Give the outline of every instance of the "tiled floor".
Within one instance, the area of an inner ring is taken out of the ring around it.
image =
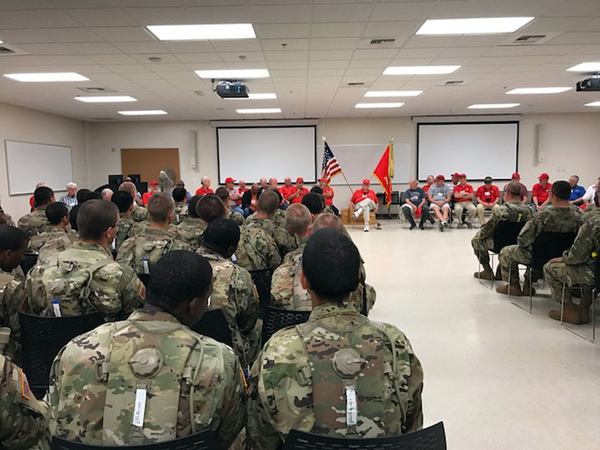
[[[393,323],[406,333],[423,365],[425,375],[424,404],[425,426],[444,420],[450,450],[570,450],[600,449],[600,339],[593,345],[562,329],[560,324],[547,317],[547,311],[556,307],[545,288],[535,297],[533,315],[525,312],[507,302],[505,297],[481,285],[473,276],[478,264],[469,243],[476,230],[452,228],[442,233],[432,226],[423,231],[403,229],[396,220],[383,222],[383,230],[363,233],[362,228],[349,228],[350,233],[366,262],[367,281],[377,289],[377,300],[371,319]]]

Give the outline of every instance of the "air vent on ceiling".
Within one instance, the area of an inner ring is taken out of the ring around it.
[[[9,45],[3,42],[0,46],[0,57],[3,56],[25,55],[30,54],[12,45]]]
[[[449,80],[451,81],[446,81],[445,84],[446,85],[450,86],[463,84],[465,82],[462,80]]]
[[[109,88],[103,87],[78,87],[77,89],[86,93],[113,93],[118,91]]]
[[[15,51],[7,47],[1,46],[0,47],[0,55],[13,54],[15,54]]]
[[[523,35],[514,40],[515,45],[516,44],[534,44],[538,42],[546,37],[546,35]]]
[[[521,35],[516,38],[512,37],[512,36],[500,44],[499,46],[520,46],[539,45],[544,44],[556,37],[561,33],[555,32],[550,33],[530,34],[525,34]]]
[[[352,86],[356,87],[357,86],[363,86],[366,84],[363,82],[350,82],[346,85],[353,87]]]
[[[96,118],[91,118],[91,120],[96,121],[116,121],[117,119],[110,117],[94,117]]]
[[[385,38],[381,39],[371,39],[370,44],[370,45],[379,46],[385,45],[387,46],[391,45],[395,42],[396,38]]]

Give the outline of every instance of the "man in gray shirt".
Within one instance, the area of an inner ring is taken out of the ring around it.
[[[411,224],[410,229],[412,230],[417,226],[414,218],[417,214],[420,214],[420,222],[419,226],[423,231],[425,220],[429,218],[429,209],[426,202],[426,194],[424,190],[418,186],[418,182],[415,180],[411,180],[409,189],[406,191],[405,198],[405,202],[402,206],[402,210],[407,220]],[[419,207],[421,210],[419,213]]]
[[[444,184],[445,179],[443,175],[438,175],[436,178],[436,182],[428,191],[428,198],[430,202],[430,207],[439,221],[439,229],[442,233],[447,226],[448,227],[449,204],[452,194],[451,188]]]

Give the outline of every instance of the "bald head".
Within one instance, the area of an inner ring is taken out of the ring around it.
[[[332,214],[328,213],[324,213],[317,216],[313,224],[311,229],[312,233],[322,229],[332,229],[341,233],[345,232],[344,231],[344,227],[340,218]]]
[[[300,237],[304,237],[308,233],[309,227],[311,224],[312,217],[310,211],[305,205],[296,203],[291,205],[286,211],[286,225],[289,230]]]
[[[409,184],[410,188],[414,190],[417,189],[418,185],[418,183],[417,181],[413,179],[414,180],[410,180]]]
[[[133,182],[125,181],[119,186],[119,190],[128,192],[135,198],[137,195],[137,191],[136,187]]]

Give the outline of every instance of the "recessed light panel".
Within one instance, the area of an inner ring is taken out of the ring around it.
[[[248,39],[256,38],[252,24],[248,23],[242,23],[238,24],[200,24],[178,25],[154,25],[146,27],[160,40],[165,41],[182,41],[205,40],[225,40]]]
[[[166,111],[160,110],[127,110],[123,111],[118,111],[119,114],[129,116],[135,116],[156,115],[166,115],[167,113]]]
[[[403,103],[359,103],[355,105],[355,108],[361,109],[374,108],[397,108],[401,107],[405,104]]]
[[[390,66],[384,70],[383,75],[429,75],[446,74],[453,73],[461,67],[460,65],[444,65],[442,66]]]
[[[589,107],[600,107],[600,101],[597,101],[593,102],[590,103],[584,105],[586,106]]]
[[[269,71],[266,69],[244,69],[240,70],[198,70],[194,72],[201,78],[210,79],[234,79],[236,80],[240,79],[261,78],[269,78]]]
[[[269,114],[280,113],[282,112],[280,108],[257,108],[253,109],[236,109],[236,112],[240,114]]]
[[[265,100],[276,99],[277,95],[274,93],[254,93],[256,94],[248,93],[249,97],[247,98],[226,98],[223,100]]]
[[[512,108],[516,107],[520,105],[520,103],[498,103],[496,104],[474,104],[469,106],[468,109],[497,109]]]
[[[135,102],[138,100],[129,96],[78,96],[73,99],[81,102],[90,103],[107,103],[128,102]]]
[[[535,87],[533,88],[517,88],[510,91],[506,92],[506,94],[555,94],[564,92],[573,89],[570,87]]]
[[[568,69],[567,70],[567,71],[576,72],[596,72],[600,71],[600,62],[585,62],[572,67]]]
[[[72,72],[63,72],[59,73],[27,73],[5,74],[4,76],[15,81],[26,82],[66,82],[85,81],[89,81],[89,79],[79,74]]]
[[[535,17],[507,17],[503,18],[478,18],[456,19],[443,19],[427,20],[416,33],[418,35],[446,35],[493,34],[510,33],[514,32],[526,24],[532,21]]]
[[[401,90],[397,91],[369,91],[365,93],[364,97],[412,97],[420,95],[424,91],[414,90]]]

